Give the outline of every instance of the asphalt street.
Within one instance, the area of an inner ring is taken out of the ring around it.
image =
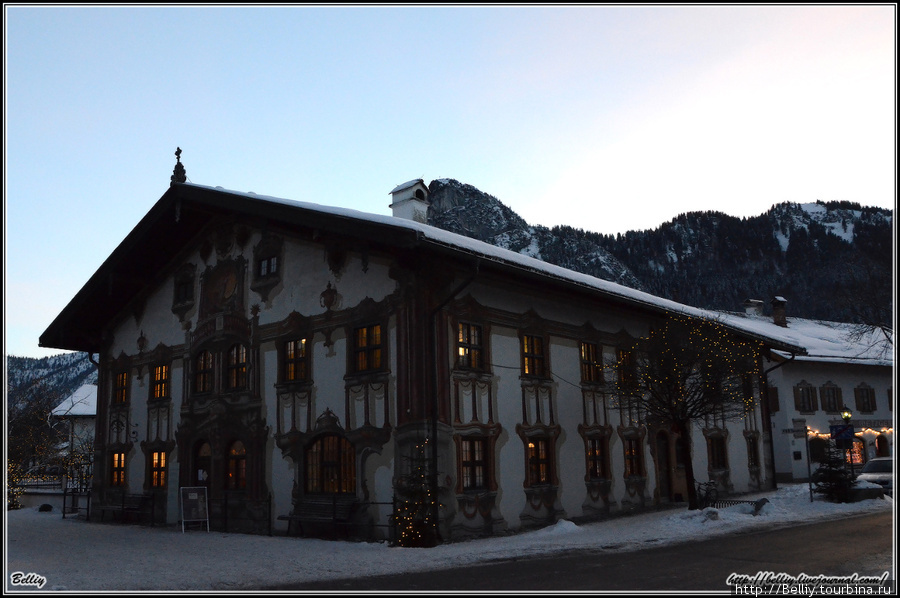
[[[784,574],[798,579],[801,574],[813,576],[883,575],[887,570],[890,580],[895,580],[893,514],[889,512],[842,518],[832,521],[745,533],[625,553],[594,551],[579,551],[560,556],[509,560],[464,568],[299,584],[264,589],[350,592],[359,591],[525,591],[529,590],[566,591],[732,591],[727,581],[733,574],[755,576],[760,573]]]

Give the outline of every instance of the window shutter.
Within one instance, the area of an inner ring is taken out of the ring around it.
[[[855,405],[856,411],[860,412],[863,411],[862,406],[863,401],[862,400],[862,389],[858,387],[854,389],[855,401]]]
[[[769,409],[770,413],[774,413],[780,410],[778,391],[778,387],[768,387]]]
[[[801,387],[795,385],[793,389],[794,397],[794,405],[795,411],[800,412],[802,411],[802,404]]]

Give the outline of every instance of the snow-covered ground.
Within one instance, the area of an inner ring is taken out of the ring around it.
[[[377,543],[334,542],[283,536],[261,536],[190,530],[182,533],[181,528],[92,523],[60,516],[60,512],[39,512],[35,507],[6,513],[6,592],[37,591],[36,585],[13,585],[11,580],[41,585],[40,591],[170,591],[237,590],[297,582],[365,576],[457,567],[479,562],[581,549],[628,551],[719,535],[756,528],[781,526],[870,512],[894,510],[892,498],[868,500],[850,504],[834,504],[823,501],[817,494],[811,503],[807,485],[783,485],[779,490],[743,498],[766,497],[769,501],[755,517],[751,505],[704,511],[670,510],[617,518],[579,526],[565,520],[538,531],[443,545],[433,548],[399,548]]]

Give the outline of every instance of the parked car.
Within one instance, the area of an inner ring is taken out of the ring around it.
[[[893,495],[893,457],[879,457],[870,460],[865,463],[856,479],[862,481],[873,483],[882,486],[886,495]]]

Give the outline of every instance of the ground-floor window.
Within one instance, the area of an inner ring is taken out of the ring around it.
[[[327,435],[316,440],[306,451],[306,472],[305,489],[307,493],[355,493],[356,486],[355,465],[355,451],[351,443],[345,438],[335,435]]]
[[[586,440],[586,458],[588,473],[588,478],[592,480],[609,478],[607,455],[608,444],[606,438],[590,438]]]
[[[728,469],[728,462],[725,438],[721,436],[711,436],[707,438],[709,465],[709,469],[714,470]]]
[[[460,471],[463,491],[487,489],[488,477],[488,460],[487,441],[483,438],[462,438],[460,442]]]
[[[623,444],[625,463],[625,477],[643,476],[643,454],[641,450],[641,444],[639,439],[635,438],[625,438]]]
[[[111,454],[110,479],[110,486],[125,486],[125,452],[115,452]]]
[[[532,438],[528,440],[527,448],[528,454],[528,485],[532,486],[550,484],[552,479],[552,458],[550,440],[546,438]]]
[[[759,467],[760,465],[758,442],[758,436],[754,435],[747,436],[748,464],[749,467]]]
[[[161,451],[156,451],[151,454],[151,465],[150,469],[151,473],[151,486],[155,488],[166,487],[166,475],[167,471],[166,466],[166,453]]]

